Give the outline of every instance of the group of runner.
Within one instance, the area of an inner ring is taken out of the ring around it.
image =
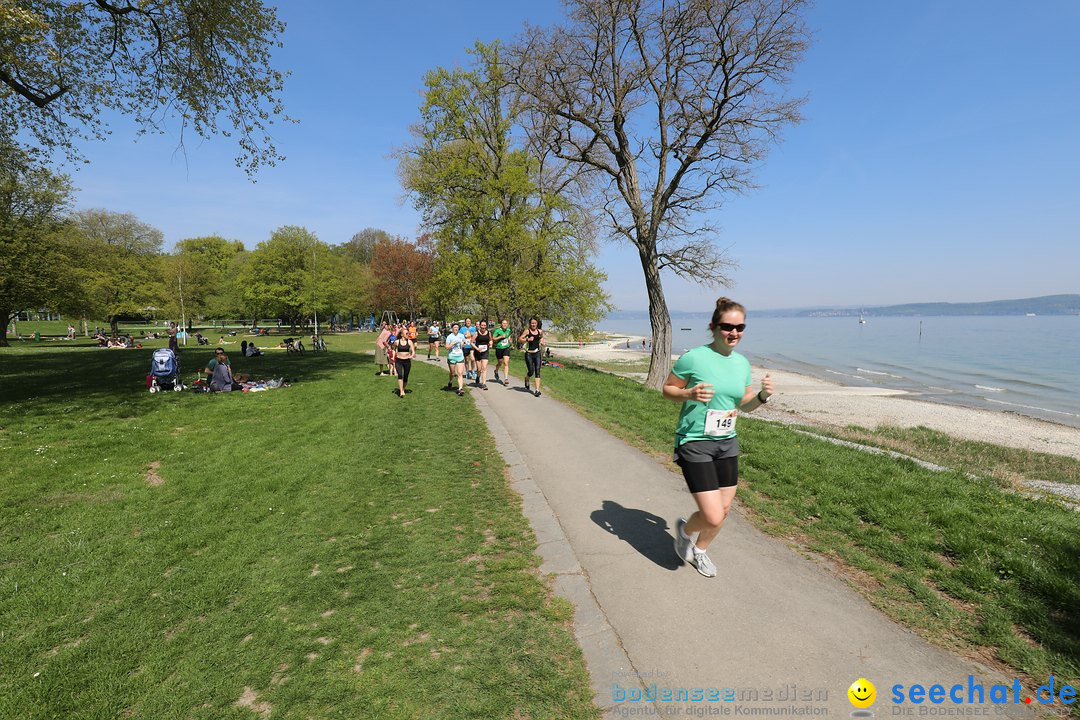
[[[440,343],[446,347],[449,376],[447,389],[454,390],[455,381],[458,396],[464,395],[465,381],[471,380],[476,388],[488,390],[488,371],[492,349],[495,354],[494,382],[510,386],[510,357],[515,335],[510,329],[508,320],[502,320],[498,327],[490,328],[487,320],[482,320],[474,325],[471,318],[466,318],[463,324],[455,322],[450,325],[444,339],[439,324],[434,322],[428,329],[428,359],[438,361]],[[546,342],[539,318],[532,317],[528,326],[517,338],[523,349],[526,361],[525,389],[529,389],[530,379],[533,383],[532,394],[540,398],[540,360],[542,349]]]
[[[491,350],[495,353],[494,382],[510,386],[510,356],[515,337],[505,319],[492,329],[485,319],[474,325],[471,318],[466,318],[464,323],[451,323],[444,338],[444,330],[437,321],[428,326],[427,360],[440,362],[440,346],[446,347],[449,373],[448,389],[453,390],[456,379],[458,396],[464,395],[465,382],[471,380],[476,388],[487,390]],[[376,343],[376,362],[398,377],[400,396],[404,398],[412,359],[417,355],[415,326],[392,328],[384,326]],[[536,397],[541,397],[541,355],[546,342],[541,321],[533,316],[527,326],[516,338],[524,353],[526,363],[525,388]]]

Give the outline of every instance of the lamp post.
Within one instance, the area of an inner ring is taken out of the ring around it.
[[[181,308],[181,329],[183,333],[183,338],[185,347],[187,343],[187,335],[186,316],[183,296],[182,283],[182,274],[183,258],[178,258],[178,290]]]
[[[315,337],[318,338],[319,334],[319,330],[317,312],[317,281],[315,269],[316,263],[316,248],[314,244],[312,248],[313,259],[312,270],[313,292],[313,307],[315,331]]]

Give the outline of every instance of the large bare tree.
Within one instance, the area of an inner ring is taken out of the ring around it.
[[[513,75],[531,111],[530,131],[537,142],[594,177],[600,202],[615,234],[629,240],[638,251],[648,293],[653,349],[647,384],[659,389],[671,368],[671,325],[661,278],[662,269],[711,286],[726,285],[733,262],[714,245],[715,233],[705,212],[716,208],[725,194],[751,188],[750,171],[783,127],[798,121],[802,99],[785,96],[783,89],[809,40],[801,15],[807,0],[566,0],[568,22],[548,29],[528,28],[512,52]]]

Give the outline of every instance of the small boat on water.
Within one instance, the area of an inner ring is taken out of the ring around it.
[[[858,323],[861,324],[866,324],[866,320],[862,312],[860,312]]]
[[[681,331],[691,331],[691,328],[680,328]]]
[[[1036,314],[1034,313],[1027,313],[1026,316],[1029,317],[1036,317]]]

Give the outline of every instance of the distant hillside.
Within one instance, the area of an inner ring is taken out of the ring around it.
[[[975,303],[915,303],[899,305],[858,308],[815,308],[795,310],[755,312],[758,316],[816,317],[839,316],[858,316],[861,312],[868,316],[1007,316],[1034,314],[1039,315],[1080,315],[1080,294],[1069,294]]]

